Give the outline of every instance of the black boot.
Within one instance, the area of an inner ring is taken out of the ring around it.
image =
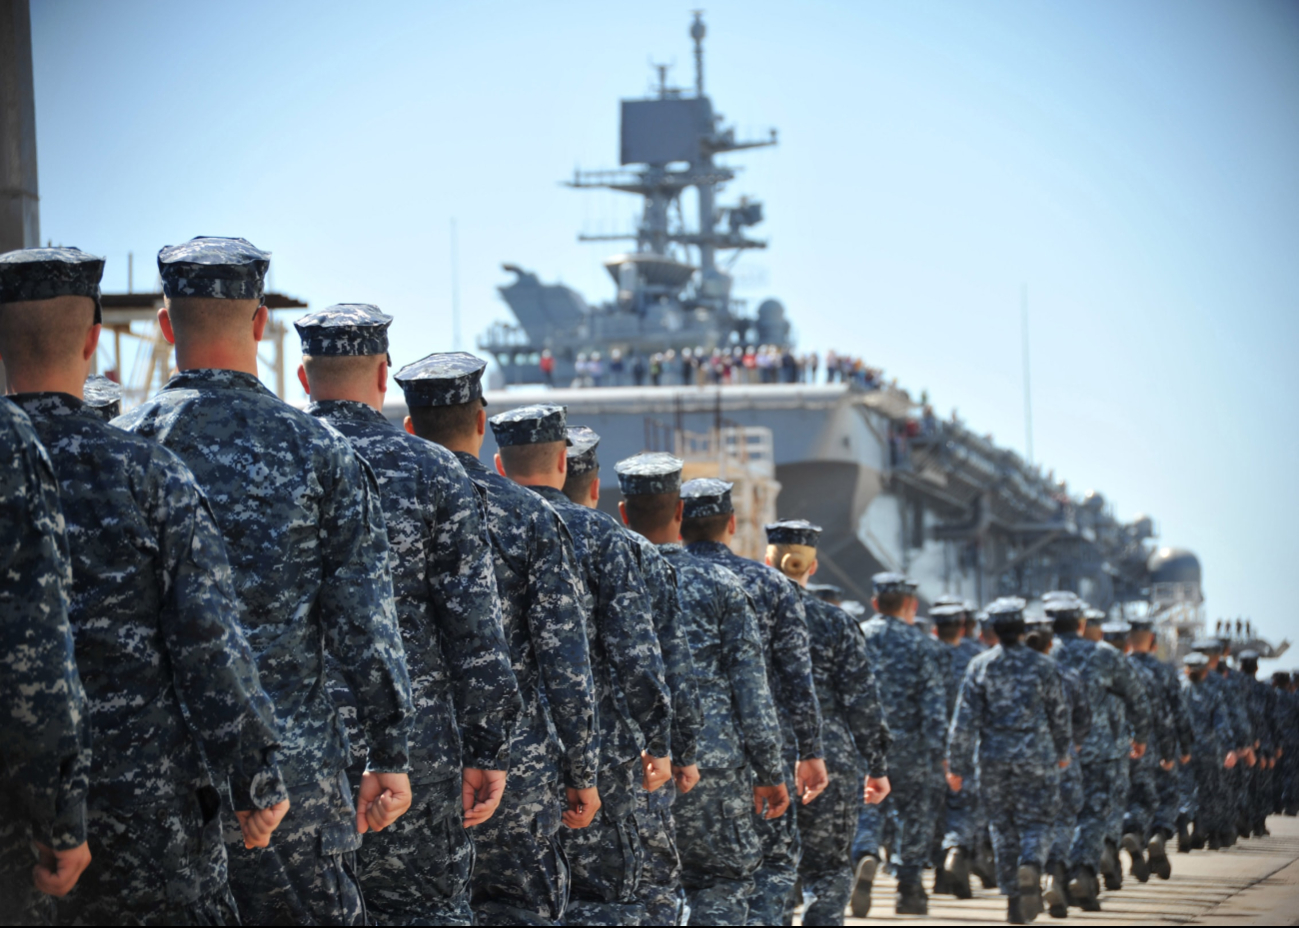
[[[1021,911],[1024,916],[1031,922],[1042,910],[1041,880],[1038,866],[1030,864],[1025,864],[1018,867],[1016,879]]]
[[[1084,911],[1101,911],[1101,905],[1097,898],[1098,892],[1098,887],[1095,875],[1091,868],[1085,864],[1076,868],[1068,885],[1068,891],[1077,906]]]
[[[1218,832],[1213,832],[1208,835],[1206,843],[1206,847],[1210,850],[1218,850],[1223,846],[1223,842],[1222,838]]]
[[[1192,842],[1189,830],[1187,817],[1184,815],[1179,815],[1177,822],[1177,853],[1189,853],[1192,847]]]
[[[949,895],[953,894],[950,885],[950,876],[946,870],[944,864],[944,860],[940,859],[934,871],[934,880],[932,890],[933,894],[945,894]]]
[[[1104,844],[1104,849],[1100,863],[1100,871],[1103,878],[1104,885],[1107,890],[1116,891],[1122,888],[1122,871],[1117,849],[1114,843],[1107,838]]]
[[[1050,915],[1054,918],[1067,918],[1069,898],[1063,864],[1058,863],[1048,864],[1047,871],[1046,887],[1042,896]]]
[[[879,862],[876,857],[868,855],[861,860],[858,864],[855,876],[855,883],[851,898],[851,912],[855,918],[866,918],[871,908],[871,897],[873,882]]]
[[[1144,883],[1148,881],[1151,870],[1147,863],[1140,838],[1137,834],[1130,832],[1123,836],[1122,847],[1128,854],[1130,858],[1130,874],[1140,882]]]
[[[1166,837],[1163,831],[1156,831],[1147,843],[1147,857],[1150,871],[1163,880],[1168,880],[1171,875],[1171,867],[1166,850]]]
[[[1226,847],[1232,847],[1237,843],[1238,835],[1235,828],[1229,826],[1221,836],[1220,839],[1221,846]]]
[[[1011,924],[1022,925],[1027,924],[1033,921],[1034,916],[1027,915],[1025,911],[1025,902],[1020,896],[1012,896],[1007,897],[1007,921]]]
[[[1206,830],[1202,828],[1198,822],[1195,822],[1191,834],[1191,846],[1193,850],[1199,850],[1206,847],[1209,835]]]
[[[944,864],[944,868],[947,878],[947,891],[959,899],[972,899],[972,893],[970,885],[970,868],[968,856],[963,848],[956,847],[948,850]]]
[[[898,894],[895,911],[899,915],[928,915],[927,896],[922,884],[918,882],[900,883],[898,887]]]
[[[995,864],[990,847],[982,844],[978,849],[971,865],[972,872],[978,876],[984,889],[989,890],[994,890],[998,888],[996,879]]]

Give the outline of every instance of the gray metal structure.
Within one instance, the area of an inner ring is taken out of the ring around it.
[[[745,198],[730,206],[718,206],[718,191],[736,177],[736,168],[716,160],[719,155],[777,144],[775,130],[764,140],[737,140],[734,128],[724,126],[704,88],[703,52],[704,24],[698,11],[689,31],[694,43],[695,83],[692,93],[668,85],[666,67],[660,67],[657,96],[621,101],[620,168],[576,172],[568,187],[607,189],[639,195],[644,203],[638,228],[625,234],[580,236],[581,241],[633,241],[634,250],[609,257],[603,262],[617,289],[615,299],[591,307],[578,293],[560,284],[543,284],[536,275],[513,264],[504,265],[517,279],[499,289],[518,323],[496,323],[478,342],[478,348],[495,356],[506,384],[542,383],[541,352],[549,350],[555,359],[554,383],[570,384],[578,357],[600,351],[606,359],[615,348],[627,359],[665,351],[749,344],[789,345],[790,329],[780,302],[765,300],[755,315],[746,315],[744,303],[732,297],[730,267],[744,250],[767,247],[764,241],[750,237],[747,230],[763,221],[762,203]],[[683,213],[682,194],[691,188],[696,192],[697,214],[692,228]]]
[[[0,253],[40,245],[39,204],[37,176],[35,112],[29,0],[0,0]]]

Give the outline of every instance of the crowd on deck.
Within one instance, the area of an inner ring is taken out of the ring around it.
[[[852,383],[865,390],[876,390],[884,386],[882,370],[869,366],[859,357],[827,351],[823,359],[817,352],[799,353],[776,345],[746,346],[735,345],[729,348],[686,348],[646,354],[612,349],[607,357],[600,351],[578,353],[575,360],[575,375],[568,387],[713,385]],[[552,352],[542,351],[540,365],[547,384],[554,387],[555,362]]]

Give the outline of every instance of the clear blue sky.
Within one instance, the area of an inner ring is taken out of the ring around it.
[[[1248,614],[1275,638],[1299,639],[1293,551],[1299,507],[1295,469],[1299,408],[1299,4],[1288,2],[709,3],[708,88],[720,110],[742,130],[780,129],[781,146],[735,159],[746,169],[726,195],[757,194],[766,202],[769,252],[740,261],[741,296],[784,300],[804,348],[849,348],[1005,444],[1024,446],[1018,293],[1027,284],[1032,317],[1035,455],[1080,490],[1099,488],[1124,517],[1154,515],[1165,543],[1188,546],[1202,557],[1210,616]],[[32,0],[42,235],[108,256],[106,287],[125,290],[127,251],[135,251],[137,288],[151,283],[156,249],[198,234],[242,235],[274,252],[272,285],[320,307],[336,301],[372,301],[393,314],[397,363],[450,346],[449,218],[457,218],[465,342],[507,312],[494,291],[509,260],[603,300],[612,286],[598,262],[608,248],[576,243],[577,231],[608,229],[632,216],[633,199],[560,188],[575,167],[615,166],[618,98],[647,90],[650,60],[676,62],[675,81],[690,82],[689,5],[585,3],[193,4]]]

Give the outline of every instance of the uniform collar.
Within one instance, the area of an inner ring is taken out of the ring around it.
[[[336,418],[362,422],[368,422],[381,421],[386,424],[392,424],[380,412],[369,405],[358,401],[346,400],[328,400],[317,402],[310,402],[305,411],[313,416]]]
[[[700,541],[689,544],[686,548],[689,552],[697,554],[714,554],[731,553],[731,549],[723,542],[711,541]]]
[[[200,368],[180,371],[167,382],[164,389],[228,389],[263,393],[270,396],[275,396],[256,376],[240,371],[221,369]]]
[[[84,402],[72,395],[60,392],[34,392],[14,394],[7,397],[30,416],[53,417],[78,415],[84,406]]]
[[[466,470],[474,470],[486,473],[488,470],[478,457],[462,451],[453,452],[460,461]]]
[[[561,501],[568,503],[572,502],[560,489],[547,486],[530,486],[526,487],[551,502],[556,502]]]
[[[665,555],[672,554],[676,554],[686,551],[685,547],[680,542],[674,542],[665,544],[657,545],[658,550]]]

